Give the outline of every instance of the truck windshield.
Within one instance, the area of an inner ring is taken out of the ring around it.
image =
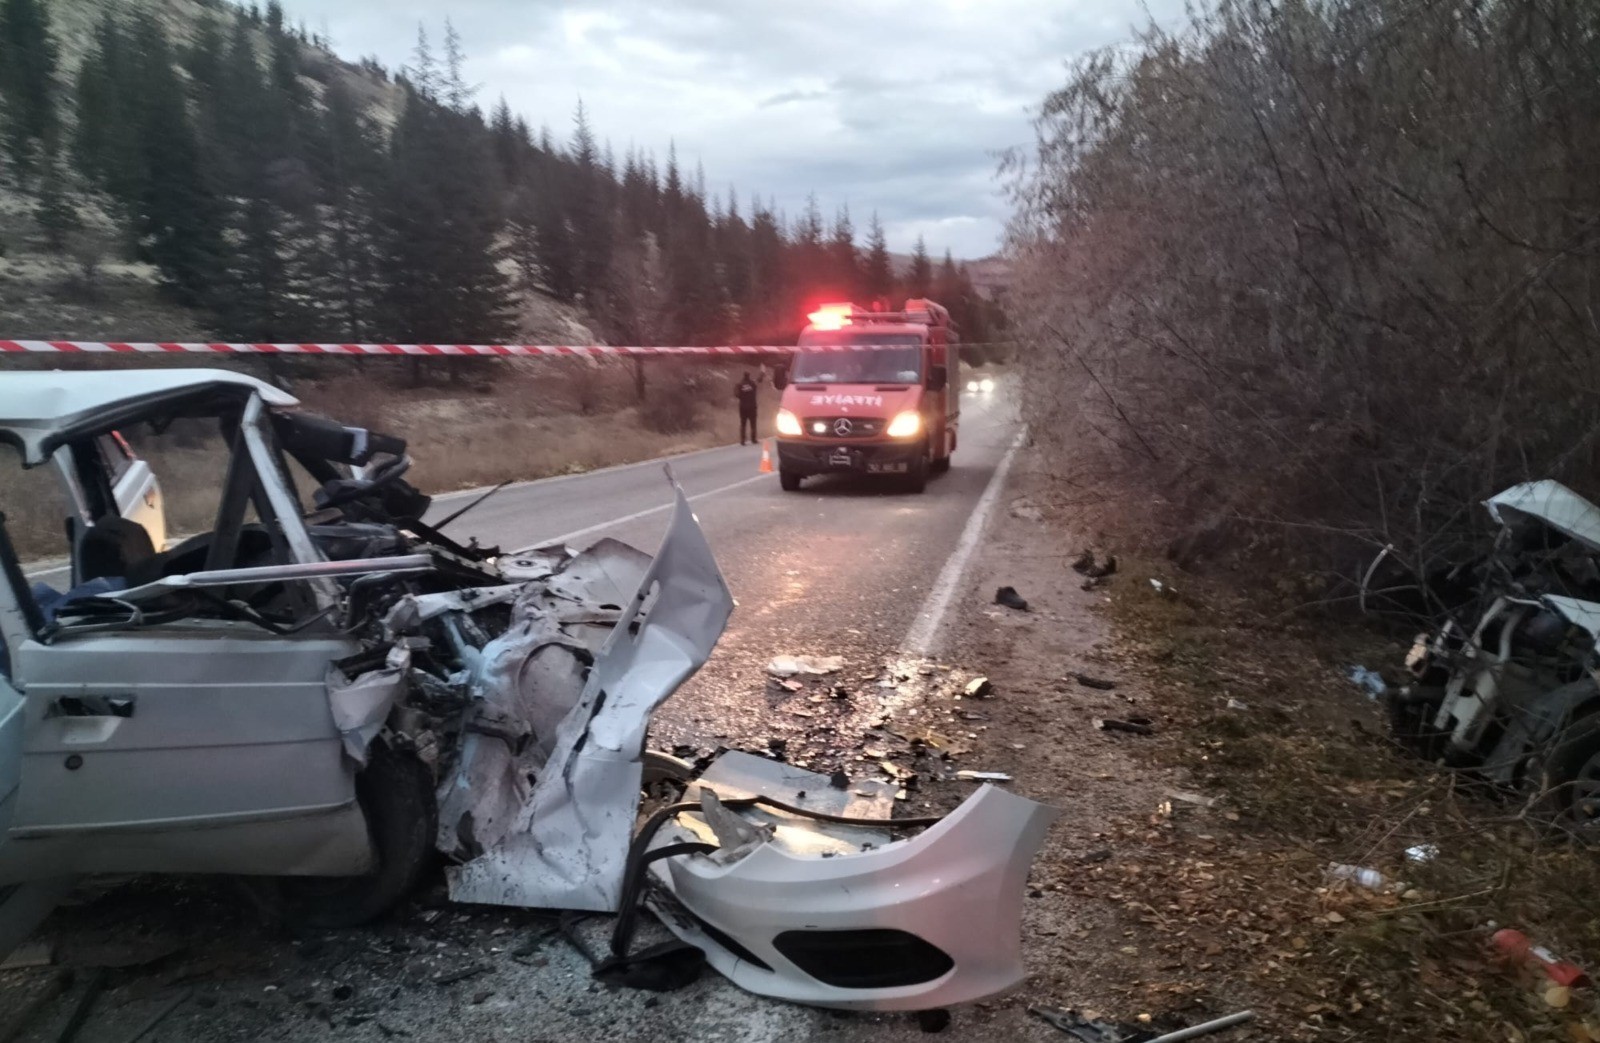
[[[921,381],[922,338],[915,334],[887,334],[859,331],[811,331],[802,335],[801,344],[794,360],[791,377],[794,383],[913,384]],[[857,351],[805,351],[807,345],[832,345],[866,344],[903,346],[879,347]]]

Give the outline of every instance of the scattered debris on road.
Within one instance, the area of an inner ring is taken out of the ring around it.
[[[1108,554],[1103,561],[1098,561],[1093,550],[1089,549],[1084,551],[1072,564],[1073,569],[1091,579],[1104,579],[1115,574],[1118,567],[1117,557],[1113,554]]]
[[[1029,605],[1026,599],[1022,598],[1013,586],[1003,586],[997,589],[994,599],[994,603],[1001,606],[1024,612],[1029,611]]]
[[[954,777],[961,781],[970,781],[1004,783],[1013,781],[1012,776],[1006,773],[985,771],[962,770],[957,772]]]
[[[1117,686],[1116,682],[1091,676],[1081,673],[1074,673],[1073,678],[1081,686],[1096,690],[1107,691],[1115,690]]]
[[[988,677],[976,677],[967,683],[963,691],[965,698],[984,699],[991,697],[993,693],[993,686]]]
[[[1347,676],[1352,683],[1364,690],[1368,698],[1375,701],[1383,697],[1388,690],[1387,684],[1379,673],[1359,665],[1352,665],[1347,672]]]
[[[765,667],[766,673],[773,677],[782,679],[794,677],[798,675],[813,676],[824,676],[840,672],[845,666],[845,658],[837,656],[825,657],[804,655],[800,656],[784,655],[773,658]]]
[[[1154,729],[1149,720],[1140,718],[1127,720],[1104,718],[1097,718],[1093,720],[1094,727],[1102,731],[1113,732],[1121,732],[1146,736],[1154,734]]]

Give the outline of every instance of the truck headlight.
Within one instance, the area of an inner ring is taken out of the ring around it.
[[[919,433],[921,429],[920,415],[914,411],[907,411],[896,415],[887,428],[886,434],[892,438],[904,438],[913,436]]]
[[[776,430],[779,435],[788,436],[801,436],[803,432],[799,420],[790,410],[780,409],[776,415]]]
[[[980,383],[980,390],[985,393],[989,393],[993,391],[995,387],[995,382],[989,378],[984,378]]]

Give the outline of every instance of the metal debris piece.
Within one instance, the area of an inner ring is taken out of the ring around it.
[[[1097,719],[1093,723],[1098,730],[1121,732],[1139,735],[1154,735],[1154,728],[1147,722],[1139,720]]]
[[[1073,1010],[1051,1007],[1028,1007],[1029,1013],[1057,1029],[1075,1037],[1083,1043],[1124,1043],[1129,1037],[1129,1033],[1121,1026],[1101,1020],[1087,1018]]]
[[[1190,792],[1168,789],[1164,791],[1166,797],[1186,803],[1208,808],[1215,806],[1217,799]]]
[[[1003,783],[1013,781],[1011,775],[1000,772],[996,772],[965,770],[960,770],[954,776],[957,780],[966,781],[991,782]]]
[[[1218,1018],[1201,1024],[1178,1030],[1150,1039],[1146,1043],[1178,1043],[1208,1035],[1249,1022],[1255,1018],[1254,1010],[1246,1010],[1234,1014]]]
[[[964,695],[968,698],[974,698],[981,699],[990,697],[993,692],[993,685],[987,677],[978,677],[973,679],[965,686]]]
[[[1079,685],[1096,690],[1109,691],[1116,689],[1117,683],[1113,681],[1098,678],[1080,673],[1074,673],[1073,677]]]

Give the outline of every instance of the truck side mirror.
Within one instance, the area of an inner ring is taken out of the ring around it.
[[[781,391],[787,387],[789,383],[788,373],[786,367],[782,366],[776,366],[773,370],[772,381],[774,388]]]
[[[937,392],[945,390],[948,384],[948,371],[945,365],[933,365],[929,370],[927,382],[927,390]]]

